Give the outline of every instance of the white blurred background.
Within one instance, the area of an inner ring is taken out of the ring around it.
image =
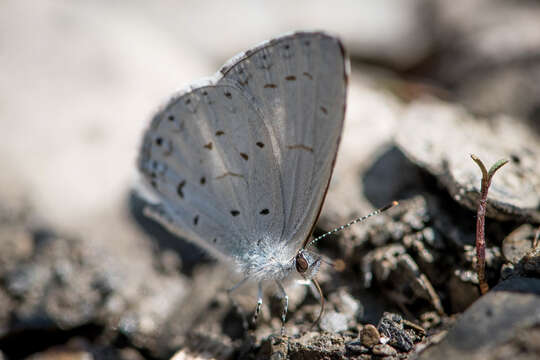
[[[470,0],[451,1],[395,0],[330,1],[71,1],[29,1],[3,0],[0,6],[0,198],[24,199],[53,225],[77,228],[90,218],[124,209],[126,196],[137,176],[134,163],[142,130],[155,108],[177,89],[194,80],[215,73],[228,58],[266,39],[294,30],[324,30],[341,36],[356,65],[361,62],[376,66],[380,70],[436,81],[473,106],[482,104],[481,110],[496,111],[504,99],[519,96],[519,88],[535,98],[538,91],[539,66],[535,63],[528,73],[504,73],[504,81],[510,86],[501,88],[492,73],[485,75],[493,98],[486,98],[481,82],[476,81],[478,65],[506,64],[540,50],[540,8],[533,2],[511,2]],[[355,88],[357,66],[353,68],[348,115],[350,125],[362,121],[376,131],[374,136],[389,137],[396,117],[366,111],[366,107],[381,99],[375,99]],[[537,100],[525,109],[535,113]],[[465,53],[471,56],[460,62],[457,56]],[[374,141],[366,134],[365,141]]]

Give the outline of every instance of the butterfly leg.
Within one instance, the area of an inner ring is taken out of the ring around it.
[[[286,317],[288,310],[288,295],[287,295],[283,286],[280,282],[276,280],[276,283],[280,292],[280,295],[284,303],[284,306],[281,319],[282,320],[281,335],[285,335],[285,325]]]
[[[248,331],[249,327],[249,325],[245,314],[240,307],[233,297],[232,292],[234,291],[244,284],[247,280],[247,278],[245,278],[227,290],[227,295],[233,307],[240,316],[242,321],[242,325],[244,332]]]
[[[263,293],[262,286],[262,282],[259,282],[258,285],[258,293],[257,304],[256,308],[252,321],[254,326],[256,325],[257,321],[259,315],[263,300]]]

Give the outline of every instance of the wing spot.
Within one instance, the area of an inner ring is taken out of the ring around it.
[[[260,212],[261,215],[265,215],[269,214],[269,209],[265,208],[266,209],[262,209]]]
[[[157,146],[161,146],[163,142],[163,139],[160,137],[159,137],[155,139],[155,142]]]
[[[303,75],[307,77],[311,80],[313,80],[313,78],[311,74],[307,72],[303,72]]]
[[[225,97],[228,97],[226,98],[230,99],[232,98],[232,94],[228,91],[224,93]]]
[[[151,181],[150,183],[153,188],[157,189],[157,184],[155,180],[151,180]]]
[[[204,145],[204,148],[207,148],[208,150],[212,150],[213,146],[212,142],[207,143],[209,144]]]
[[[203,177],[201,177],[200,182],[201,185],[205,185],[206,181],[206,179],[203,175]]]
[[[249,158],[247,154],[245,153],[240,153],[240,155],[243,159],[247,161]]]
[[[264,143],[260,142],[257,142],[256,144],[259,148],[263,148],[265,146]]]
[[[187,105],[191,103],[191,98],[190,100],[189,98],[185,100],[185,104]]]
[[[230,212],[233,217],[235,217],[239,215],[241,213],[237,210],[231,210]]]
[[[313,148],[302,144],[298,144],[296,145],[288,145],[287,148],[291,150],[298,149],[305,150],[313,153]]]
[[[327,109],[323,106],[321,106],[320,109],[325,115],[329,113],[328,112]]]
[[[284,78],[288,81],[294,81],[296,80],[296,76],[292,75],[291,75]]]
[[[243,178],[243,176],[244,175],[231,172],[227,172],[223,174],[217,177],[216,176],[216,180],[222,179],[228,176],[239,177]]]
[[[307,40],[305,41],[304,42],[305,47],[306,46],[310,46],[310,42],[311,41]]]
[[[184,198],[183,188],[187,182],[184,180],[180,182],[177,187],[177,192],[180,198]]]
[[[193,220],[193,222],[195,226],[198,225],[199,219],[199,215],[196,215]]]
[[[213,238],[212,242],[213,240],[213,243],[215,243],[217,242],[217,238]]]
[[[172,122],[173,120],[174,122],[175,118],[173,115],[169,115],[168,118],[168,120]]]
[[[290,48],[289,44],[285,44],[284,47],[284,49],[288,50]]]
[[[203,92],[202,90],[202,95],[205,96],[209,95],[208,94],[208,93],[205,89]]]
[[[269,83],[271,84],[266,84],[265,83],[264,88],[277,88],[277,85],[275,84]]]
[[[220,130],[216,131],[215,135],[218,136],[220,136],[225,134],[224,131]]]

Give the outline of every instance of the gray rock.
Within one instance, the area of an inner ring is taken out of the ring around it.
[[[399,314],[385,313],[380,320],[377,328],[382,336],[388,337],[388,344],[395,348],[405,352],[409,351],[413,348],[416,337],[410,332],[405,330],[402,317]]]
[[[394,348],[387,344],[378,344],[373,347],[372,351],[374,355],[379,356],[396,356],[397,352]]]
[[[346,343],[346,349],[348,354],[353,355],[357,355],[369,353],[370,349],[362,345],[361,341],[356,340]]]
[[[536,230],[532,225],[528,224],[524,224],[519,227],[512,232],[503,240],[502,248],[502,252],[506,260],[514,264],[518,263],[532,248]]]
[[[480,359],[491,358],[486,354],[496,354],[498,348],[504,348],[522,341],[517,336],[539,328],[540,320],[540,279],[526,278],[512,278],[501,283],[490,291],[487,295],[482,297],[463,313],[441,343],[429,348],[420,355],[420,359]],[[537,346],[531,344],[531,348],[536,352]]]
[[[351,342],[351,339],[339,334],[326,333],[322,334],[308,332],[301,336],[292,338],[272,336],[264,340],[257,355],[257,359],[304,359],[315,358],[342,359],[346,359],[347,352],[345,343]]]
[[[403,245],[397,244],[392,244],[375,249],[368,253],[363,259],[364,281],[366,285],[370,284],[372,278],[376,278],[377,282],[386,287],[394,294],[394,298],[401,304],[412,303],[417,299],[423,299],[429,301],[433,307],[442,315],[444,312],[440,299],[426,275],[422,273],[416,263],[406,251]]]
[[[521,261],[519,265],[521,266],[525,275],[529,276],[540,277],[540,246],[536,246],[534,249],[526,254]]]
[[[447,188],[454,200],[475,211],[478,205],[481,176],[480,168],[470,159],[470,154],[476,154],[488,168],[496,161],[502,158],[510,160],[510,164],[499,170],[493,179],[489,191],[487,216],[500,219],[530,218],[540,222],[540,178],[538,174],[540,167],[540,139],[528,127],[514,119],[502,117],[482,121],[467,113],[462,107],[435,101],[424,101],[411,104],[405,112],[396,139],[398,145],[410,160],[431,172]]]

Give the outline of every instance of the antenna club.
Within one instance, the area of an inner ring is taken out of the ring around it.
[[[379,212],[383,212],[389,209],[398,205],[399,205],[398,201],[391,201],[393,202],[389,204],[379,210]]]

